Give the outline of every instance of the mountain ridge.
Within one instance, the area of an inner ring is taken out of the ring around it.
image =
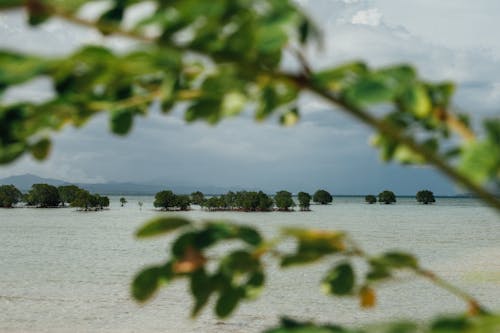
[[[31,174],[22,174],[6,177],[0,179],[0,185],[13,185],[22,191],[28,191],[33,184],[44,183],[56,186],[67,185],[74,184],[91,192],[95,193],[111,195],[153,195],[161,190],[169,189],[177,193],[184,194],[189,194],[195,191],[201,191],[204,193],[215,194],[227,192],[230,189],[214,186],[196,186],[177,184],[157,184],[129,182],[117,182],[117,181],[98,183],[88,183],[70,182],[58,179],[41,177]]]

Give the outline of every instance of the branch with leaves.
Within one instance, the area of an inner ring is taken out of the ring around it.
[[[158,265],[147,267],[137,274],[132,284],[132,296],[141,303],[150,300],[161,287],[167,285],[176,279],[188,279],[194,302],[191,314],[196,317],[209,302],[212,297],[216,299],[214,307],[215,314],[221,318],[227,317],[243,302],[255,299],[264,287],[267,278],[266,267],[272,260],[276,260],[282,269],[322,262],[335,262],[326,272],[321,284],[323,291],[328,295],[336,297],[357,297],[362,308],[370,308],[376,305],[376,285],[397,280],[397,276],[400,271],[407,271],[426,279],[434,285],[447,291],[465,302],[469,317],[477,317],[481,320],[460,316],[454,319],[461,321],[490,321],[495,323],[493,327],[500,330],[500,318],[494,316],[476,299],[465,291],[451,284],[434,273],[422,267],[414,256],[408,253],[391,251],[377,255],[368,254],[344,232],[293,228],[285,228],[279,237],[272,239],[265,239],[254,227],[234,224],[222,221],[208,221],[204,223],[196,223],[181,217],[159,217],[150,221],[138,230],[136,236],[141,239],[162,236],[175,232],[177,235],[171,244],[170,256],[167,261]],[[221,257],[217,257],[217,245],[229,242],[240,244]],[[352,260],[361,258],[368,268],[364,273],[356,272]],[[283,244],[291,240],[294,244],[293,249],[285,251]],[[466,332],[483,332],[479,329],[472,330]],[[461,332],[460,328],[448,332]],[[282,332],[293,332],[293,330],[283,330]],[[299,332],[317,332],[304,330]],[[403,332],[414,332],[408,329]]]
[[[54,17],[101,32],[105,36],[116,36],[134,40],[133,51],[118,53],[105,46],[85,46],[68,56],[49,58],[7,50],[0,50],[0,164],[10,163],[28,152],[41,161],[46,158],[51,148],[49,133],[69,125],[80,126],[100,112],[109,112],[111,131],[119,135],[126,135],[132,129],[135,116],[147,114],[153,103],[158,103],[166,114],[180,103],[187,104],[185,119],[190,122],[199,120],[214,124],[227,117],[237,115],[244,109],[253,109],[258,122],[277,114],[282,125],[294,125],[300,118],[298,99],[303,91],[311,92],[331,105],[333,110],[345,113],[376,131],[373,143],[380,151],[384,161],[396,160],[404,164],[429,164],[500,212],[500,200],[496,194],[500,186],[500,118],[485,120],[483,129],[475,134],[466,116],[452,112],[453,83],[433,83],[422,80],[411,65],[398,65],[375,69],[362,62],[354,62],[317,71],[299,50],[322,39],[311,19],[288,0],[236,0],[202,1],[193,0],[147,1],[154,9],[125,29],[124,15],[143,2],[138,0],[115,0],[93,20],[79,17],[78,10],[97,1],[9,0],[0,2],[0,9],[10,10],[25,9],[30,25],[37,26]],[[190,229],[174,242],[171,260],[163,265],[151,267],[138,275],[133,285],[133,296],[140,301],[148,299],[162,282],[175,278],[189,278],[195,301],[194,315],[201,310],[211,295],[217,294],[216,313],[222,317],[230,314],[239,301],[253,297],[263,285],[265,276],[261,257],[273,253],[283,266],[314,261],[329,255],[343,256],[346,261],[333,268],[325,278],[324,285],[331,294],[357,294],[365,307],[375,302],[373,285],[377,279],[388,279],[395,270],[408,269],[466,300],[473,318],[462,318],[447,322],[458,331],[489,325],[498,329],[498,317],[491,317],[475,299],[420,267],[412,256],[400,253],[387,253],[376,257],[368,256],[341,233],[305,230],[286,230],[284,236],[294,238],[298,244],[296,253],[281,254],[272,243],[267,242],[252,228],[216,223],[197,228],[183,218],[167,222],[155,221],[141,229],[139,237],[182,226]],[[50,78],[55,97],[43,102],[20,101],[6,105],[1,98],[5,91],[40,77]],[[224,257],[215,273],[205,269],[208,258],[203,251],[215,243],[239,238],[245,247]],[[282,328],[269,332],[345,332],[339,328],[317,326],[285,320]],[[359,285],[354,283],[355,272],[349,263],[349,256],[362,257],[371,269]],[[282,55],[290,50],[300,66],[295,72],[283,71]],[[441,321],[430,326],[429,331],[449,327]],[[236,274],[240,284],[233,284]]]

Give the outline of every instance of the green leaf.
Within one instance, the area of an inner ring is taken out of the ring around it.
[[[46,73],[52,66],[53,62],[47,60],[39,57],[27,56],[12,52],[2,50],[0,53],[0,91],[8,86],[25,82],[34,78],[39,75]]]
[[[355,62],[351,63],[348,63],[335,68],[326,70],[313,74],[313,81],[321,86],[334,91],[339,91],[343,89],[350,83],[361,75],[367,73],[368,69],[365,63],[359,62]]]
[[[150,299],[155,293],[159,287],[162,283],[167,282],[172,278],[173,274],[171,270],[171,266],[168,264],[164,266],[155,266],[147,268],[138,273],[134,279],[132,283],[132,288],[131,292],[134,299],[140,302],[144,302]]]
[[[207,275],[206,271],[203,269],[199,269],[191,274],[190,287],[191,292],[195,299],[195,304],[191,313],[192,317],[196,317],[206,304],[208,301],[211,295],[215,290],[215,285],[211,277]]]
[[[345,248],[344,240],[345,234],[341,232],[318,230],[313,230],[294,228],[288,228],[283,230],[283,233],[288,236],[292,236],[298,240],[298,246],[295,254],[284,256],[280,264],[284,267],[299,264],[307,264],[320,259],[325,256],[343,251]]]
[[[252,273],[246,284],[243,286],[245,293],[244,297],[247,299],[253,299],[257,297],[259,295],[263,288],[265,281],[265,276],[263,272],[261,271],[257,271]]]
[[[415,256],[407,253],[399,252],[387,252],[380,257],[383,263],[394,268],[414,268],[414,269],[418,268],[418,261]]]
[[[361,105],[361,106],[379,103],[389,102],[393,100],[396,94],[396,91],[394,87],[390,87],[385,81],[378,78],[363,77],[344,91],[344,97],[347,102],[352,105]]]
[[[462,159],[459,166],[459,170],[468,177],[477,183],[482,183],[489,179],[492,176],[498,177],[498,172],[500,165],[500,147],[488,140],[483,141],[474,141],[463,147]]]
[[[242,290],[239,288],[230,287],[221,291],[216,303],[215,310],[217,316],[221,318],[225,318],[229,316],[235,309],[239,302],[242,298],[243,294]]]
[[[25,4],[25,0],[3,0],[0,4],[0,9],[9,9],[15,7],[20,7],[24,5]]]
[[[0,145],[0,164],[6,164],[11,162],[22,155],[25,152],[26,146],[24,143],[15,143],[17,144],[13,144],[6,146],[8,147],[1,147]]]
[[[254,228],[245,226],[239,226],[238,228],[237,237],[239,238],[248,244],[253,246],[257,246],[261,244],[262,242],[262,238],[260,234]]]
[[[111,129],[115,134],[122,135],[126,135],[130,130],[132,126],[133,122],[133,111],[130,109],[120,109],[112,112],[111,117]]]
[[[405,90],[400,98],[401,103],[404,110],[413,114],[418,118],[424,118],[429,116],[432,110],[432,102],[426,88],[421,84],[414,84]]]
[[[295,125],[298,121],[300,117],[299,116],[298,110],[297,108],[293,108],[284,113],[280,116],[280,122],[282,126],[289,127]]]
[[[257,270],[260,266],[259,260],[253,257],[252,254],[247,251],[243,250],[238,250],[231,253],[227,256],[221,261],[221,270],[228,272],[229,275],[233,275],[235,273],[242,273],[249,272]]]
[[[38,160],[44,160],[48,155],[50,151],[51,147],[51,142],[49,139],[45,138],[39,141],[30,147],[33,157]]]
[[[328,272],[326,277],[322,280],[322,286],[326,293],[331,294],[342,296],[347,295],[352,293],[355,283],[355,275],[351,265],[345,262],[338,265]]]
[[[449,317],[447,318],[442,318],[437,320],[433,323],[431,328],[431,332],[436,333],[461,332],[463,332],[469,329],[471,325],[470,324],[465,317]]]
[[[162,235],[169,233],[181,227],[186,226],[192,223],[188,220],[183,218],[177,217],[158,217],[149,221],[144,225],[135,233],[138,238],[143,238],[155,236]]]

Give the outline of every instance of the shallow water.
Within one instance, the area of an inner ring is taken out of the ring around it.
[[[349,324],[386,319],[390,317],[419,319],[428,317],[434,313],[460,311],[466,307],[454,297],[417,278],[411,278],[378,287],[378,306],[373,310],[359,310],[357,300],[332,298],[322,294],[318,283],[328,266],[319,264],[302,269],[279,271],[271,264],[265,290],[258,300],[242,304],[229,320],[217,320],[212,314],[212,308],[208,306],[195,322],[188,318],[192,303],[184,283],[178,282],[163,289],[152,302],[140,307],[129,298],[129,284],[134,274],[143,266],[165,260],[168,239],[141,241],[134,240],[133,233],[145,220],[160,213],[152,210],[152,197],[128,197],[129,204],[121,208],[117,197],[112,197],[110,210],[99,212],[77,212],[73,209],[0,209],[0,332],[256,332],[276,324],[282,314],[307,319]],[[437,204],[430,206],[419,205],[412,199],[400,199],[396,205],[365,205],[362,198],[337,198],[332,206],[312,206],[313,212],[273,213],[204,212],[196,210],[181,214],[197,219],[222,218],[253,224],[266,233],[275,233],[280,226],[289,225],[346,230],[368,251],[373,253],[390,249],[403,249],[417,254],[422,264],[469,291],[493,309],[500,310],[500,216],[472,199],[438,199]],[[138,200],[144,201],[144,208],[139,211]]]

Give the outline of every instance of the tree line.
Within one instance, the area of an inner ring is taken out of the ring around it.
[[[169,190],[156,193],[153,206],[163,210],[175,210],[184,211],[190,209],[191,204],[199,205],[204,209],[210,211],[244,211],[248,212],[283,211],[292,211],[297,205],[293,199],[292,193],[284,190],[276,192],[273,197],[261,191],[240,191],[236,192],[230,191],[223,195],[206,197],[201,191],[194,192],[190,195],[176,194]],[[28,206],[32,206],[42,208],[66,206],[66,204],[86,211],[91,210],[101,210],[109,206],[109,197],[92,193],[75,185],[65,185],[57,187],[49,184],[33,184],[31,190],[24,194],[13,185],[0,185],[0,208],[10,208],[23,201]],[[333,202],[333,197],[327,190],[319,189],[312,196],[306,192],[298,192],[297,197],[299,211],[309,211],[311,202],[323,205]],[[386,190],[376,195],[365,195],[365,201],[370,204],[378,203],[391,204],[396,202],[396,196],[393,191]],[[416,192],[416,200],[423,204],[435,203],[435,198],[432,191],[424,190]],[[122,207],[128,202],[125,198],[121,196],[120,201]]]
[[[230,191],[223,195],[206,197],[202,192],[198,191],[194,192],[190,195],[178,195],[169,190],[165,190],[155,194],[154,207],[164,210],[189,210],[191,204],[199,205],[204,209],[210,211],[234,211],[257,212],[264,212],[276,210],[281,211],[291,211],[296,205],[292,197],[292,193],[284,190],[277,192],[273,197],[261,191],[240,191],[236,192]],[[327,204],[332,202],[333,198],[331,194],[325,190],[317,190],[312,197],[309,193],[303,192],[298,192],[298,206],[301,211],[309,211],[310,207],[311,199],[318,204]]]
[[[373,204],[377,202],[385,204],[389,204],[396,203],[396,196],[393,191],[385,190],[380,192],[377,197],[374,195],[365,195],[365,201],[369,204]],[[433,192],[428,190],[421,190],[416,193],[416,198],[417,202],[424,204],[428,204],[436,202]]]
[[[18,203],[23,202],[28,206],[40,208],[63,207],[67,204],[72,207],[87,211],[92,210],[101,210],[109,206],[110,202],[108,197],[97,194],[91,194],[90,192],[75,185],[65,185],[57,187],[49,184],[33,184],[31,188],[27,193],[23,193],[13,185],[0,185],[0,207],[6,208],[10,208]]]

